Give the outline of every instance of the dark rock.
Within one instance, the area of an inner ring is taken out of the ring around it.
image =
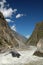
[[[19,58],[21,55],[18,53],[12,51],[9,53],[11,53],[13,57],[15,57]]]
[[[39,52],[41,51],[36,51],[33,55],[40,57],[43,57],[43,53]]]

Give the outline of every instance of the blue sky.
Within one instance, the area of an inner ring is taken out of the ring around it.
[[[27,36],[27,37],[30,36],[35,26],[35,25],[37,22],[41,22],[43,20],[43,0],[5,0],[6,2],[5,1],[3,7],[6,8],[6,9],[4,9],[4,11],[6,10],[8,12],[10,13],[9,16],[6,14],[6,16],[5,17],[8,22],[8,23],[11,27],[12,29],[25,36]],[[9,11],[7,9],[9,9]],[[3,14],[5,14],[3,13]],[[12,14],[10,15],[10,14]],[[1,6],[2,6],[2,5]],[[3,12],[3,11],[2,11]],[[10,12],[9,11],[10,11]],[[10,16],[10,17],[9,16]],[[9,22],[10,21],[10,22]]]

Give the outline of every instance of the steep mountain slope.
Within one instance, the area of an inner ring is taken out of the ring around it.
[[[22,39],[23,37],[22,35],[19,35],[18,33],[11,30],[11,28],[9,26],[2,13],[0,12],[0,50],[10,47],[14,47],[15,46],[15,47],[19,47],[19,44],[18,41],[16,41],[16,39],[19,39],[20,42],[21,42],[21,40],[24,40]],[[24,37],[25,40],[27,39]],[[15,39],[15,38],[17,38]],[[21,39],[21,40],[20,40]],[[22,41],[23,42],[23,41]]]
[[[38,41],[42,38],[43,38],[43,21],[38,23],[37,23],[35,28],[32,34],[28,40],[27,40],[26,44],[29,45],[27,44],[32,45],[37,45]]]

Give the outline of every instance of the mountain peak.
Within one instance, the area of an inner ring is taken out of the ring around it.
[[[1,11],[0,14],[0,27],[4,27],[2,26],[7,27],[7,21],[5,19],[3,14],[2,13]]]
[[[0,11],[0,19],[4,19],[4,17],[2,13]]]

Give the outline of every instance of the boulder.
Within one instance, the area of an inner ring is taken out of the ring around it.
[[[15,57],[19,58],[21,55],[20,54],[13,51],[9,52],[11,53],[13,57]]]

